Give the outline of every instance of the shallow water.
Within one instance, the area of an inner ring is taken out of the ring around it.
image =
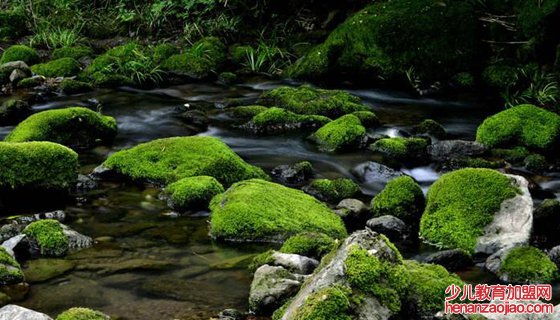
[[[247,300],[251,276],[246,270],[246,264],[254,254],[267,249],[262,245],[235,245],[214,243],[208,236],[208,212],[199,212],[189,216],[175,217],[158,197],[158,190],[150,187],[131,186],[103,183],[95,190],[77,199],[76,203],[64,208],[69,216],[68,224],[77,230],[99,240],[95,247],[66,257],[75,265],[73,270],[45,282],[31,284],[31,293],[21,305],[53,315],[72,306],[83,306],[95,308],[124,319],[207,319],[227,307],[246,309]],[[305,160],[311,161],[318,177],[334,178],[345,177],[356,178],[351,170],[363,162],[374,160],[367,151],[333,155],[319,152],[301,136],[288,135],[271,137],[252,136],[231,128],[228,117],[219,111],[225,99],[234,98],[255,99],[262,90],[273,88],[283,83],[255,81],[236,86],[225,86],[210,84],[192,84],[146,91],[132,89],[110,90],[98,90],[87,94],[49,99],[48,103],[33,105],[35,111],[77,105],[95,107],[116,118],[119,126],[119,134],[113,146],[97,148],[81,155],[82,172],[87,173],[106,158],[111,152],[157,138],[192,135],[198,133],[175,118],[178,109],[189,107],[208,109],[211,120],[208,130],[198,134],[218,137],[250,163],[269,170],[278,165]],[[351,92],[361,97],[385,124],[374,132],[395,136],[401,135],[411,126],[431,117],[442,123],[453,137],[473,139],[478,124],[487,116],[495,111],[483,103],[448,100],[420,99],[396,92],[369,90],[352,90]],[[426,190],[440,175],[432,166],[401,168],[404,173],[414,177]],[[560,175],[539,180],[543,187],[556,193],[560,192]],[[461,274],[471,281],[496,281],[476,268]],[[368,200],[383,186],[362,182],[361,187]],[[12,128],[0,126],[0,138],[4,137]]]

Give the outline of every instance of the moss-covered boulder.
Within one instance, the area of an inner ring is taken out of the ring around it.
[[[79,307],[75,307],[67,310],[63,312],[56,317],[56,320],[109,320],[110,317],[98,311],[93,310],[88,308]]]
[[[413,134],[424,134],[432,136],[437,139],[444,139],[447,134],[445,128],[441,124],[434,120],[430,119],[426,119],[417,125],[412,128]]]
[[[23,282],[25,279],[20,265],[10,253],[8,253],[4,247],[0,246],[0,286],[15,284]]]
[[[290,76],[319,79],[328,75],[336,76],[347,75],[390,77],[397,75],[404,77],[405,73],[410,72],[424,80],[447,80],[459,72],[472,70],[478,63],[477,56],[479,48],[478,21],[472,6],[464,1],[450,0],[439,2],[428,0],[413,1],[409,0],[394,0],[387,2],[379,2],[367,7],[351,17],[332,32],[323,44],[317,46],[287,71]]]
[[[428,142],[422,138],[411,138],[395,137],[393,138],[385,138],[378,140],[369,146],[370,150],[381,154],[387,157],[398,161],[421,162],[425,161],[427,156],[427,150]]]
[[[70,149],[61,145],[49,142],[5,143],[7,142],[0,142],[0,181],[0,189],[4,193],[7,191],[25,191],[34,190],[38,192],[45,191],[66,192],[75,185],[78,177],[78,155]]]
[[[93,56],[93,49],[87,46],[79,45],[75,46],[69,46],[55,49],[52,54],[52,58],[56,60],[63,58],[70,58],[78,60],[84,57]]]
[[[10,125],[14,125],[25,119],[25,118],[31,114],[32,110],[28,103],[21,100],[11,99],[6,101],[0,105],[0,126]]]
[[[5,84],[10,82],[19,86],[19,83],[25,79],[25,77],[28,77],[32,75],[31,69],[29,67],[25,62],[21,61],[13,61],[0,64],[0,84]]]
[[[510,250],[505,256],[498,271],[500,278],[508,282],[525,284],[526,283],[538,284],[543,283],[550,283],[558,277],[558,269],[555,263],[551,261],[545,253],[535,247],[523,246]]]
[[[32,65],[39,62],[39,56],[36,50],[24,45],[14,45],[7,48],[0,59],[0,65],[8,62],[17,61],[23,61],[28,65]]]
[[[376,216],[392,215],[410,224],[417,225],[424,209],[425,205],[425,198],[421,188],[410,176],[402,176],[389,181],[383,190],[373,198],[371,205],[371,209],[375,217]]]
[[[227,113],[236,118],[249,120],[256,116],[257,115],[267,110],[268,108],[264,106],[254,105],[249,105],[247,106],[239,106],[227,108],[226,111]]]
[[[207,208],[213,197],[220,193],[224,192],[224,188],[215,178],[208,176],[195,176],[181,179],[167,186],[165,192],[168,196],[168,205],[175,210],[185,211],[186,210],[194,210]]]
[[[500,209],[502,202],[516,196],[519,191],[510,178],[494,170],[488,169],[476,169],[468,168],[451,172],[443,175],[430,187],[427,198],[426,208],[421,218],[420,233],[424,240],[437,245],[448,248],[458,248],[473,253],[477,245],[478,238],[484,234],[484,229],[494,220],[494,216]]]
[[[224,193],[215,197],[210,204],[211,213],[211,235],[216,238],[225,240],[246,241],[282,241],[297,233],[306,232],[320,232],[335,238],[346,236],[346,231],[341,219],[325,205],[301,191],[285,187],[281,185],[258,179],[253,179],[236,183]]]
[[[283,253],[296,254],[320,260],[325,255],[333,250],[337,246],[336,240],[326,234],[313,232],[303,232],[290,237],[283,244],[279,251]]]
[[[41,255],[48,256],[52,256],[56,257],[65,255],[68,251],[68,238],[65,234],[62,225],[56,220],[46,219],[33,222],[26,227],[23,231],[29,238],[36,242],[40,251]]]
[[[323,116],[313,115],[302,115],[280,108],[273,107],[262,111],[253,117],[253,119],[241,127],[245,129],[257,134],[269,134],[280,133],[299,130],[306,130],[315,129],[331,121],[329,118]]]
[[[361,103],[361,99],[346,92],[339,90],[333,90],[317,89],[307,86],[302,86],[297,88],[289,87],[280,87],[263,93],[256,103],[267,106],[275,106],[280,107],[298,114],[321,115],[334,119],[346,114],[352,113],[358,111],[367,111],[367,107]]]
[[[267,175],[259,168],[249,165],[234,152],[228,146],[218,139],[211,137],[194,136],[192,137],[175,137],[156,140],[138,145],[132,148],[117,152],[109,157],[102,165],[107,168],[127,177],[133,180],[163,184],[168,184],[184,178],[204,175],[214,177],[226,187],[235,182],[247,179],[256,178],[268,179]]]
[[[60,89],[63,93],[68,94],[75,94],[87,92],[92,90],[92,86],[89,83],[72,79],[68,78],[67,78],[63,80],[62,80],[59,86]]]
[[[322,201],[334,204],[338,204],[341,200],[354,197],[360,192],[360,188],[352,179],[344,178],[332,179],[334,180],[326,179],[318,179],[314,180],[307,186],[303,188],[304,191]]]
[[[547,151],[557,146],[560,138],[560,115],[535,106],[526,104],[510,108],[486,119],[477,129],[476,140],[491,148],[501,147],[503,148],[518,147],[524,147],[535,150]]]
[[[162,67],[168,71],[198,79],[207,77],[219,70],[225,61],[226,57],[226,49],[223,43],[218,38],[212,37],[204,38],[193,44],[193,46],[184,53],[171,56],[162,63]]]
[[[358,111],[351,113],[355,116],[359,118],[363,126],[367,128],[374,128],[379,126],[380,125],[380,121],[376,114],[374,112],[370,111]]]
[[[318,147],[322,150],[331,152],[336,151],[359,147],[362,143],[366,133],[366,129],[362,124],[359,118],[354,115],[350,114],[341,117],[333,121],[326,124],[309,137],[310,139],[320,146]]]
[[[41,75],[47,77],[67,77],[77,75],[80,71],[80,63],[76,60],[72,58],[59,58],[61,59],[54,60],[47,63],[36,64],[31,67],[31,70],[36,74]]]
[[[70,108],[50,110],[37,113],[31,116],[19,124],[5,139],[6,142],[47,141],[56,142],[74,148],[89,148],[98,145],[111,143],[117,132],[117,126],[115,118],[104,116],[99,113],[83,107],[70,107]]]

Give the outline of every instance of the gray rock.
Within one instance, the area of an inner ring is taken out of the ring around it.
[[[10,304],[0,308],[0,320],[51,320],[53,319],[45,314],[41,313],[28,309],[15,305]]]
[[[14,248],[27,236],[23,234],[19,234],[5,241],[0,245],[5,248],[8,253],[13,257],[15,258]]]
[[[12,84],[16,84],[23,79],[27,77],[27,75],[23,70],[19,69],[14,69],[16,70],[13,70],[9,77],[9,80]]]
[[[548,251],[548,256],[551,260],[553,262],[560,268],[560,245],[555,247],[554,247]]]
[[[86,192],[92,190],[96,188],[98,184],[94,179],[89,176],[84,175],[80,174],[78,177],[78,180],[76,186],[76,190],[79,192]]]
[[[370,161],[361,164],[357,166],[352,170],[353,174],[357,177],[359,181],[364,183],[376,190],[381,191],[387,183],[387,182],[396,178],[405,175],[401,172],[379,163]]]
[[[379,233],[384,234],[392,241],[399,242],[407,239],[409,235],[409,230],[405,223],[400,219],[396,217],[389,215],[386,215],[374,218],[367,221],[366,226],[372,230]]]
[[[245,315],[241,312],[235,309],[225,309],[218,314],[218,316],[217,320],[241,320],[245,318]]]
[[[353,216],[357,217],[360,216],[368,211],[368,207],[360,200],[348,198],[350,199],[345,199],[340,201],[336,207],[336,213],[343,218],[349,216]]]
[[[68,251],[69,253],[88,248],[93,246],[93,238],[83,235],[76,231],[65,225],[62,225],[64,234],[68,237]]]
[[[29,67],[25,62],[21,61],[11,61],[0,65],[0,75],[7,78],[1,79],[0,78],[0,83],[4,81],[9,81],[8,77],[11,75],[14,70],[20,70],[25,73],[27,77],[31,76],[32,73],[30,68]]]
[[[465,157],[477,156],[481,155],[487,151],[486,147],[478,142],[461,140],[442,140],[434,143],[428,146],[427,150],[428,154],[432,160],[437,161],[444,161],[452,158]]]
[[[208,128],[209,120],[207,116],[203,111],[199,110],[189,110],[178,115],[178,118],[184,123],[190,126],[194,127],[198,130],[205,130]]]
[[[319,265],[319,261],[307,257],[295,254],[291,254],[276,252],[275,251],[272,255],[273,262],[271,263],[276,266],[281,266],[294,272],[300,274],[308,274],[312,273],[315,268]]]
[[[460,270],[472,265],[473,261],[469,254],[462,250],[458,249],[453,249],[436,252],[431,254],[422,259],[424,263],[438,264],[444,266],[448,271],[452,272]]]
[[[496,275],[501,281],[508,282],[508,275],[504,273],[498,272],[501,268],[503,262],[507,255],[514,247],[508,247],[500,250],[491,255],[486,259],[485,264],[485,268],[490,272]]]
[[[254,313],[266,315],[270,313],[281,306],[287,299],[296,294],[306,277],[304,276],[291,273],[281,266],[274,266],[264,265],[256,270],[250,290],[249,301],[250,308]]]
[[[282,183],[293,185],[301,184],[307,181],[313,177],[313,171],[311,163],[306,161],[302,161],[292,165],[282,165],[275,167],[272,171],[272,176]]]

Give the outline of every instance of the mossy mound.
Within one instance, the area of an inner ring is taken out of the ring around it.
[[[320,320],[324,319],[335,320],[351,320],[352,318],[348,315],[351,305],[351,301],[350,297],[351,291],[349,288],[338,285],[329,287],[325,287],[310,295],[303,306],[298,310],[294,316],[294,319]],[[281,309],[273,315],[273,320],[281,319]]]
[[[304,130],[317,128],[331,121],[329,118],[323,116],[313,115],[302,115],[280,108],[273,107],[262,111],[253,117],[251,121],[243,126],[243,127],[256,133],[278,133],[297,130]]]
[[[267,175],[259,168],[249,165],[226,145],[218,139],[211,137],[175,137],[156,140],[138,145],[130,149],[120,151],[112,155],[104,162],[104,166],[130,178],[134,180],[168,184],[183,178],[206,175],[216,178],[223,186],[228,186],[235,182],[247,179],[256,178],[268,179]]]
[[[436,121],[431,119],[426,119],[419,124],[413,127],[413,132],[416,134],[426,134],[434,137],[438,139],[443,139],[446,135],[446,131],[442,125]]]
[[[62,81],[61,82],[59,86],[60,89],[63,93],[68,94],[74,94],[87,92],[92,90],[92,86],[88,83],[72,79],[67,78]]]
[[[321,78],[327,75],[355,75],[371,77],[376,75],[385,78],[397,75],[402,76],[411,70],[421,79],[430,81],[451,79],[457,73],[475,68],[478,62],[479,39],[477,17],[471,5],[462,1],[450,0],[439,2],[428,0],[413,1],[409,0],[395,0],[391,1],[375,3],[352,16],[332,32],[324,43],[313,49],[288,70],[288,75],[295,77],[314,78]]]
[[[110,318],[103,313],[88,308],[74,307],[63,312],[57,316],[56,320],[107,320]]]
[[[558,269],[555,263],[551,261],[547,255],[537,248],[528,246],[524,246],[515,248],[508,252],[505,257],[498,272],[501,274],[506,274],[509,282],[518,283],[530,283],[534,284],[541,283],[549,283],[558,277]]]
[[[33,88],[37,87],[41,85],[45,82],[45,78],[40,76],[35,76],[31,77],[25,78],[18,82],[17,85],[18,88]]]
[[[4,247],[0,246],[0,286],[24,282],[24,275],[22,271],[19,263],[8,253]]]
[[[352,113],[352,114],[360,119],[360,121],[364,127],[370,128],[374,128],[380,125],[380,121],[379,119],[374,112],[370,111],[357,111]]]
[[[23,231],[27,236],[36,241],[41,253],[41,255],[58,257],[66,254],[68,250],[68,238],[64,233],[62,226],[57,220],[46,219],[33,222],[26,227]]]
[[[510,178],[494,170],[488,169],[479,169],[467,168],[445,174],[438,179],[429,189],[426,208],[421,219],[420,234],[426,241],[447,248],[458,248],[472,253],[475,249],[478,237],[482,235],[486,226],[493,221],[495,213],[499,211],[502,202],[517,195],[518,190],[513,185]]]
[[[320,260],[325,255],[333,250],[337,245],[336,241],[331,237],[323,233],[305,232],[292,236],[285,241],[279,251],[283,253],[297,254],[300,255],[313,258]]]
[[[215,197],[210,204],[211,214],[211,232],[212,236],[219,239],[243,241],[282,241],[300,232],[320,232],[335,238],[340,238],[346,236],[346,231],[341,219],[325,205],[301,191],[285,187],[281,185],[257,179],[253,179],[236,183],[224,193]]]
[[[344,178],[340,178],[338,179],[317,179],[312,181],[309,185],[304,188],[305,192],[310,194],[322,201],[335,204],[344,199],[351,198],[360,192],[360,188],[352,179]]]
[[[25,23],[25,16],[23,10],[8,10],[2,9],[0,12],[0,39],[6,39],[4,38],[12,39],[16,39],[23,35],[27,32],[27,27]]]
[[[411,138],[395,137],[393,138],[384,138],[377,141],[368,147],[370,150],[380,153],[392,159],[400,161],[421,161],[425,160],[428,143],[424,138]]]
[[[256,105],[252,105],[248,106],[241,106],[233,107],[226,109],[229,114],[236,118],[247,119],[251,119],[257,115],[267,110],[267,107]]]
[[[70,108],[50,110],[37,113],[29,117],[18,125],[5,139],[6,142],[47,141],[56,142],[74,148],[89,148],[97,145],[111,143],[117,132],[117,127],[116,120],[111,117],[102,115],[89,109],[82,107],[70,107]]]
[[[181,210],[207,208],[213,197],[220,193],[224,192],[224,188],[215,178],[208,176],[198,176],[185,178],[173,183],[166,187],[165,191],[169,196],[171,207],[176,210]]]
[[[530,149],[546,151],[557,146],[560,138],[560,116],[554,113],[532,105],[525,104],[508,109],[488,118],[478,127],[477,131],[476,140],[491,148],[500,147],[511,147],[522,146]]]
[[[35,74],[41,75],[47,77],[67,77],[77,75],[80,71],[80,63],[76,60],[72,58],[61,58],[47,63],[36,64],[32,66],[31,69]]]
[[[226,49],[223,43],[218,38],[212,37],[204,38],[193,44],[193,46],[183,54],[172,55],[162,63],[162,68],[168,71],[189,76],[197,79],[209,77],[212,74],[219,70],[225,61],[226,57]]]
[[[70,149],[61,145],[49,142],[38,142],[12,143],[0,142],[0,181],[0,190],[20,190],[53,191],[57,192],[62,191],[67,191],[75,185],[78,175],[78,155]]]
[[[361,143],[366,133],[366,129],[362,124],[359,118],[354,115],[350,114],[341,117],[333,121],[326,124],[309,137],[317,144],[321,150],[332,152],[333,151],[338,151],[354,147],[358,147]]]
[[[503,159],[509,162],[518,163],[522,162],[525,158],[531,154],[525,147],[516,147],[511,149],[503,149],[499,148],[491,150],[491,156],[497,158]]]
[[[549,166],[547,160],[543,155],[537,154],[532,154],[528,156],[523,160],[523,161],[525,168],[530,171],[537,173],[541,173],[545,172],[548,168]]]
[[[14,45],[7,48],[0,59],[0,64],[1,64],[13,61],[24,61],[28,65],[32,65],[39,62],[39,57],[37,51],[27,46],[23,45]]]
[[[257,103],[267,106],[275,106],[280,107],[298,114],[321,115],[334,119],[346,114],[358,111],[367,111],[367,107],[361,103],[361,99],[342,90],[333,90],[315,89],[308,86],[302,86],[297,88],[287,87],[282,87],[267,91],[262,94]]]
[[[406,222],[417,225],[424,209],[425,205],[425,200],[424,195],[419,185],[410,176],[402,176],[389,181],[383,190],[373,198],[371,205],[371,210],[375,216],[392,215]]]
[[[52,54],[52,58],[56,60],[63,58],[70,58],[78,60],[84,57],[93,56],[93,49],[89,47],[81,45],[71,46],[59,48],[55,49]]]

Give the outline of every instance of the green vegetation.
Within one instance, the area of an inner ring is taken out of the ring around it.
[[[61,59],[54,60],[47,63],[36,64],[30,68],[35,74],[42,75],[48,77],[67,77],[77,75],[80,71],[80,66],[79,62],[72,58],[59,58]]]
[[[559,140],[560,134],[560,116],[556,114],[533,105],[520,105],[501,112],[488,118],[478,127],[476,140],[490,147],[513,147],[520,146],[541,151],[545,151],[556,146]]]
[[[77,60],[84,57],[88,57],[93,55],[93,50],[89,47],[81,45],[71,46],[59,48],[55,49],[52,54],[52,59],[71,58]]]
[[[502,149],[500,148],[492,149],[491,152],[492,157],[500,158],[510,162],[517,163],[522,162],[526,157],[530,155],[530,152],[524,147],[514,147],[516,148],[508,149]]]
[[[323,233],[307,232],[303,232],[290,237],[284,243],[279,251],[285,253],[302,255],[320,260],[325,255],[337,247],[336,242],[333,238]]]
[[[182,210],[203,208],[207,207],[214,196],[223,192],[224,192],[224,188],[215,178],[208,176],[198,176],[185,178],[173,183],[166,187],[165,192],[169,194],[172,206],[175,210]]]
[[[310,184],[305,190],[309,193],[324,201],[335,204],[339,202],[344,199],[353,197],[360,192],[360,188],[352,179],[344,178],[332,179],[334,180],[326,179],[319,179],[313,180]]]
[[[528,246],[521,247],[517,247],[508,252],[502,263],[499,273],[507,275],[508,281],[515,283],[531,283],[535,284],[542,283],[549,283],[557,278],[558,268],[548,257],[545,253],[536,248]]]
[[[333,121],[326,124],[314,133],[310,138],[319,145],[319,148],[326,151],[336,151],[359,146],[366,133],[366,131],[359,118],[354,115],[350,114],[341,117]]]
[[[255,105],[250,105],[252,106],[241,106],[229,108],[226,110],[230,113],[235,117],[238,118],[246,119],[250,119],[262,112],[266,111],[267,107]]]
[[[427,134],[432,136],[438,139],[443,139],[446,135],[446,131],[442,125],[435,121],[431,119],[426,119],[419,124],[414,127],[413,126],[414,133],[419,134]]]
[[[193,137],[175,137],[156,140],[138,145],[130,149],[120,151],[113,154],[104,162],[104,166],[137,181],[144,181],[164,184],[168,184],[184,178],[204,175],[214,177],[226,187],[237,181],[254,178],[268,179],[267,175],[259,168],[247,164],[225,144],[216,138],[195,136]]]
[[[68,237],[64,234],[62,225],[56,220],[46,219],[33,222],[26,227],[23,232],[25,234],[36,241],[39,247],[41,254],[47,256],[54,256],[56,257],[65,255],[68,250]]]
[[[331,121],[329,118],[323,116],[311,115],[300,115],[281,108],[272,107],[260,112],[252,118],[249,127],[254,128],[258,132],[268,132],[287,131],[297,129],[303,129],[319,127]],[[259,110],[244,110],[241,112],[256,112]]]
[[[39,57],[37,51],[27,46],[23,45],[14,45],[7,48],[2,55],[0,59],[0,64],[2,64],[13,61],[24,61],[27,65],[32,65],[39,62]]]
[[[253,179],[236,183],[224,193],[214,198],[210,205],[211,213],[211,235],[219,239],[251,241],[282,241],[300,232],[321,232],[336,238],[345,237],[346,231],[341,219],[325,205],[301,191],[285,187],[281,185],[257,179]]]
[[[424,209],[425,203],[424,195],[419,185],[410,176],[402,176],[389,181],[383,190],[373,198],[371,205],[371,210],[375,216],[392,215],[406,222],[417,225]]]
[[[162,67],[165,70],[195,78],[206,78],[220,69],[225,61],[226,57],[226,48],[218,38],[212,37],[202,39],[197,42],[188,50],[185,53],[173,55],[163,62]]]
[[[117,132],[117,127],[116,120],[111,117],[102,115],[89,109],[82,107],[70,107],[63,109],[58,109],[43,111],[35,114],[29,117],[18,125],[5,139],[6,142],[47,141],[56,142],[74,148],[89,148],[97,145],[111,143]]]
[[[303,306],[299,308],[297,312],[294,316],[294,319],[321,320],[327,319],[334,320],[351,320],[352,318],[348,315],[351,305],[350,295],[351,291],[349,288],[341,286],[334,286],[330,287],[326,287],[313,293],[308,297]]]
[[[422,160],[425,156],[428,143],[424,138],[409,138],[396,137],[392,138],[384,138],[377,141],[368,147],[374,152],[378,152],[393,159],[401,161],[415,161]]]
[[[483,234],[484,229],[493,219],[495,213],[499,211],[502,201],[514,197],[518,191],[512,184],[509,178],[499,172],[489,169],[479,169],[467,168],[445,174],[438,179],[429,189],[426,208],[421,219],[420,232],[422,238],[430,243],[447,248],[458,248],[472,253],[475,249],[477,238]]]
[[[24,275],[18,262],[8,253],[4,247],[0,246],[0,285],[5,285],[10,284],[19,283],[24,281]]]
[[[161,63],[166,60],[170,57],[174,55],[179,53],[179,49],[175,46],[171,44],[167,43],[162,43],[157,45],[152,49],[153,53],[153,58],[157,63]]]
[[[526,169],[533,172],[537,173],[541,173],[545,171],[548,167],[548,163],[546,157],[543,156],[539,154],[532,154],[528,156],[523,161]]]
[[[26,33],[27,29],[25,23],[25,16],[21,10],[6,10],[2,9],[0,12],[0,39],[11,39],[19,37]]]
[[[74,307],[63,312],[57,316],[56,320],[107,320],[108,318],[107,316],[100,312],[87,308],[78,307]]]
[[[364,127],[368,128],[372,128],[376,127],[380,125],[380,121],[376,115],[376,114],[371,111],[357,111],[352,113],[352,114],[360,119],[360,121]]]
[[[45,78],[38,76],[34,76],[36,77],[30,77],[20,80],[17,85],[19,88],[33,88],[39,86],[44,83]]]
[[[88,83],[68,78],[67,78],[63,80],[62,80],[59,86],[60,89],[63,93],[68,94],[75,94],[80,93],[87,92],[92,90],[92,86]]]

